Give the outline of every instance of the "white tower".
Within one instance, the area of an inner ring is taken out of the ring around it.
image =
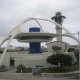
[[[61,25],[62,25],[63,19],[63,18],[67,18],[65,16],[61,15],[61,12],[57,12],[54,14],[56,15],[51,18],[53,20],[54,18],[55,22],[56,22]],[[62,34],[62,28],[60,28],[60,27],[56,25],[56,33],[58,34]],[[57,36],[57,41],[61,41],[62,43],[62,36],[58,37]]]

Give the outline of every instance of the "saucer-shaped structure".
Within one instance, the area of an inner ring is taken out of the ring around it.
[[[20,42],[47,42],[52,41],[53,38],[60,35],[57,34],[49,33],[34,32],[30,32],[32,33],[20,33],[15,36],[16,39]]]

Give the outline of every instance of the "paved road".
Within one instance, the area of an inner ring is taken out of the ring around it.
[[[73,79],[61,78],[57,78],[47,77],[41,78],[43,77],[27,77],[29,78],[17,79],[19,78],[15,79],[11,79],[5,78],[0,78],[0,80],[73,80]],[[75,78],[74,80],[76,80]]]
[[[71,73],[73,74],[69,74],[57,75],[57,77],[65,77],[69,78],[72,77],[79,76],[79,73]]]
[[[76,79],[69,79],[71,78],[67,76],[69,75],[62,75],[61,76],[59,75],[54,76],[56,75],[51,76],[53,75],[49,76],[51,75],[46,75],[42,74],[41,76],[32,76],[32,74],[23,74],[13,73],[15,74],[11,73],[13,74],[7,73],[0,73],[0,80],[78,80]],[[72,75],[73,75],[73,74],[72,73]],[[74,73],[74,75],[75,75],[75,74]],[[65,76],[66,76],[66,77],[65,78]]]
[[[11,79],[10,79],[0,78],[0,80],[13,80]]]
[[[22,74],[24,73],[20,74],[22,73],[15,73],[16,70],[14,69],[15,68],[11,69],[5,72],[0,73],[0,80],[80,80],[78,79],[69,79],[79,75],[79,71],[72,72],[68,73],[54,73],[50,74],[44,73],[40,76],[32,76],[32,73],[28,74],[30,73],[27,74],[27,73]]]

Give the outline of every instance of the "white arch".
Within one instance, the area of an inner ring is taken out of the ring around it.
[[[66,34],[61,35],[60,33],[60,36],[66,36],[71,37],[77,41],[79,44],[80,42],[69,30],[68,30],[62,26],[55,22],[51,20],[44,19],[38,18],[28,18],[23,21],[10,32],[0,45],[1,48],[1,46],[6,40],[10,39],[7,44],[5,49],[4,50],[3,54],[1,56],[0,61],[0,65],[1,65],[6,52],[10,44],[10,43],[15,36],[20,33],[21,33],[21,31],[20,26],[26,22],[33,20],[35,20],[38,24],[40,27],[42,31],[43,33],[43,31],[42,27],[38,21],[39,20],[44,20],[52,23],[56,25],[65,30]]]
[[[43,32],[44,32],[42,27],[38,21],[38,20],[42,20],[50,22],[58,26],[64,30],[65,30],[66,34],[65,35],[74,39],[79,43],[80,43],[80,41],[68,30],[64,27],[57,23],[51,20],[44,19],[40,18],[28,18],[23,21],[10,32],[9,34],[12,34],[14,30],[18,28],[23,24],[26,22],[33,20],[35,20],[38,24],[40,27],[42,31]]]
[[[23,21],[10,32],[9,35],[12,34],[18,27],[20,30],[20,26],[25,23],[29,21],[34,20],[37,22],[40,27],[42,31],[43,32],[44,32],[41,25],[40,24],[36,18],[28,18]]]

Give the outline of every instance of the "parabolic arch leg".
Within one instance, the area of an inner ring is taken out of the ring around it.
[[[14,35],[12,35],[6,46],[6,47],[3,52],[0,58],[0,67],[1,65],[3,60],[7,50],[8,50],[8,48],[11,42],[14,37]]]
[[[4,39],[2,43],[0,44],[0,48],[4,42],[10,39],[8,38],[9,39]]]

